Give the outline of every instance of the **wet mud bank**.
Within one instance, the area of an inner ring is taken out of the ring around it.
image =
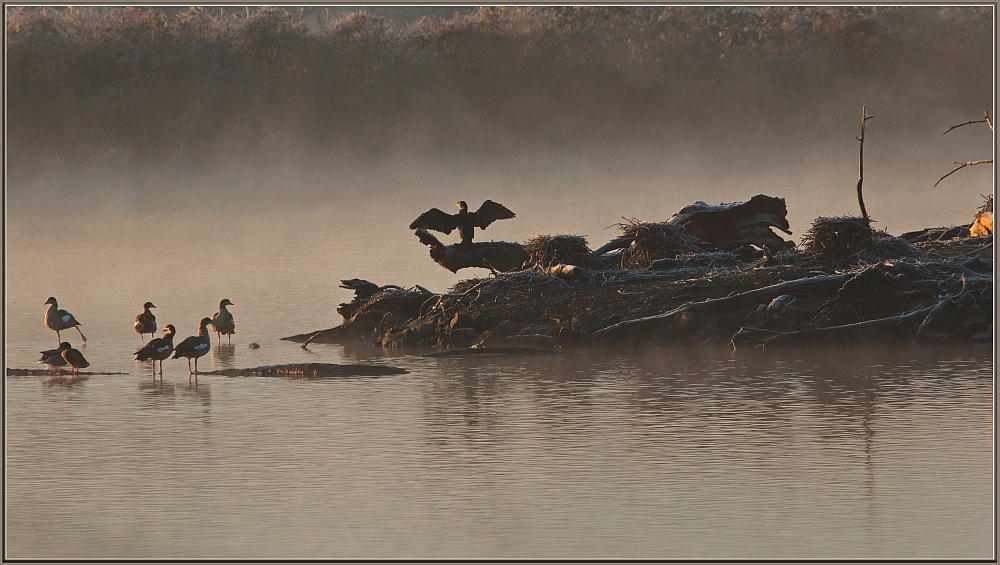
[[[926,229],[896,237],[874,230],[854,218],[818,218],[799,246],[744,243],[733,246],[704,246],[683,233],[662,233],[643,242],[641,232],[664,226],[637,222],[622,228],[632,239],[620,242],[616,255],[590,253],[577,236],[538,236],[524,245],[533,259],[520,270],[461,281],[443,295],[419,287],[383,286],[357,279],[343,281],[342,287],[355,289],[357,297],[337,310],[345,320],[338,326],[284,338],[305,344],[365,342],[388,348],[423,347],[438,351],[487,348],[565,349],[601,344],[625,345],[650,343],[664,345],[730,344],[736,348],[768,348],[807,343],[990,343],[993,338],[993,237],[969,237],[969,226]]]

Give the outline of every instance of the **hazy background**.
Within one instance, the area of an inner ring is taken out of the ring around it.
[[[855,189],[862,104],[875,116],[866,131],[866,206],[879,227],[895,233],[926,227],[967,223],[993,184],[991,165],[967,168],[932,187],[956,162],[993,157],[992,134],[982,123],[941,135],[948,127],[993,112],[993,7],[522,7],[290,7],[279,9],[232,7],[6,8],[8,283],[14,274],[45,265],[45,250],[85,245],[111,255],[105,268],[137,273],[136,285],[147,284],[160,257],[191,253],[192,275],[213,270],[205,249],[241,254],[246,272],[270,262],[275,248],[308,258],[297,277],[313,277],[314,292],[333,293],[332,307],[352,294],[331,287],[331,279],[359,277],[403,285],[422,284],[441,291],[460,277],[437,267],[406,227],[420,212],[464,199],[475,209],[486,197],[510,206],[518,218],[493,224],[480,238],[522,241],[536,234],[577,233],[597,247],[615,235],[608,227],[626,217],[659,222],[693,201],[732,202],[763,193],[786,198],[795,241],[816,217],[858,213]]]

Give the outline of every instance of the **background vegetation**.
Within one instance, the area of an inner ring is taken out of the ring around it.
[[[833,104],[873,105],[872,92],[887,105],[899,100],[935,111],[945,107],[975,109],[974,118],[992,97],[992,7],[681,7],[482,7],[448,17],[428,16],[405,27],[364,11],[333,17],[316,7],[290,11],[271,8],[185,9],[12,7],[6,13],[8,162],[14,169],[48,163],[111,162],[196,165],[236,157],[320,157],[334,152],[369,158],[404,149],[443,153],[723,137],[735,127],[780,135],[789,128],[807,130],[825,119],[824,109]],[[863,85],[869,94],[865,101],[856,97]]]

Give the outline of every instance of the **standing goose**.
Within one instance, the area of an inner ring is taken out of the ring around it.
[[[221,335],[226,333],[228,342],[231,345],[231,335],[235,333],[235,325],[233,316],[226,308],[227,305],[233,305],[229,299],[223,299],[219,305],[219,311],[212,316],[211,323],[211,330],[217,333],[219,346],[221,346]]]
[[[475,228],[485,229],[496,220],[514,218],[515,214],[504,206],[487,199],[476,212],[469,212],[467,202],[461,201],[454,203],[461,209],[458,213],[453,215],[434,208],[422,214],[410,224],[409,229],[429,229],[448,234],[457,227],[461,240],[460,246],[472,246]]]
[[[49,305],[44,318],[44,322],[47,328],[51,329],[57,333],[57,342],[61,344],[61,340],[60,331],[71,327],[75,327],[80,335],[85,344],[87,340],[79,328],[80,324],[69,312],[59,309],[57,301],[55,297],[49,297],[45,304]]]
[[[173,338],[175,334],[175,329],[173,325],[168,324],[165,328],[163,337],[152,339],[151,342],[135,352],[136,360],[141,361],[152,360],[153,375],[155,376],[156,372],[156,361],[160,360],[160,374],[162,378],[162,361],[170,356],[170,354],[173,350]]]
[[[174,350],[173,359],[184,357],[188,358],[189,375],[192,373],[191,368],[191,359],[195,359],[194,374],[197,374],[197,359],[210,351],[210,338],[208,334],[207,327],[213,321],[209,318],[205,317],[200,322],[198,336],[191,336],[186,338],[178,344]]]
[[[57,349],[49,350],[40,352],[41,356],[38,360],[38,362],[54,368],[57,372],[61,372],[61,368],[66,365],[66,362],[62,355],[63,352],[71,348],[71,344],[68,342],[62,342]]]
[[[151,302],[146,302],[143,306],[143,312],[136,316],[134,327],[134,331],[139,334],[143,344],[144,344],[144,338],[143,334],[147,333],[151,334],[151,339],[153,339],[157,327],[156,325],[155,316],[150,312],[150,308],[156,308]]]
[[[62,352],[62,356],[67,363],[72,366],[71,375],[79,375],[79,368],[86,368],[90,366],[89,362],[84,357],[81,352],[71,347]]]

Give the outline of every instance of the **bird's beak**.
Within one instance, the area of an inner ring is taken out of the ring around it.
[[[454,202],[454,206],[459,207],[461,207],[461,203],[460,202],[456,202],[455,204]]]

